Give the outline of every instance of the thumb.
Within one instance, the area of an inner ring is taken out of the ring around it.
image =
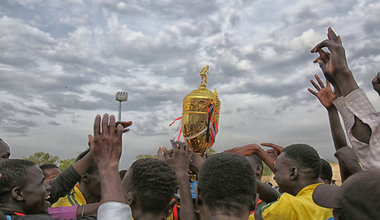
[[[93,151],[94,145],[94,137],[92,135],[88,135],[89,140],[88,144],[91,151]]]

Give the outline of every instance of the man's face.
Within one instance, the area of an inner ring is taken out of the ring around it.
[[[0,162],[4,160],[9,158],[10,156],[10,149],[9,145],[5,142],[6,141],[0,140]]]
[[[38,166],[34,166],[27,169],[25,180],[25,186],[21,188],[23,195],[23,210],[28,214],[48,213],[48,208],[52,204],[46,200],[49,196],[51,187],[50,185],[45,184],[43,174],[41,170]]]
[[[49,169],[45,169],[43,170],[43,174],[45,177],[45,183],[48,184],[54,181],[61,173],[61,171],[57,168],[51,168]]]
[[[286,192],[291,192],[292,187],[292,183],[290,178],[291,174],[292,164],[290,160],[290,159],[285,156],[285,153],[281,153],[277,158],[275,162],[275,167],[276,171],[274,177],[274,178],[277,183],[279,187],[279,190],[281,193]]]

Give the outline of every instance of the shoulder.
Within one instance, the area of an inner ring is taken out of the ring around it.
[[[283,193],[277,201],[270,203],[269,203],[261,208],[262,216],[263,214],[264,219],[272,217],[275,219],[278,217],[284,217],[284,219],[293,219],[294,211],[293,209],[294,205],[293,205],[295,197],[287,193]]]

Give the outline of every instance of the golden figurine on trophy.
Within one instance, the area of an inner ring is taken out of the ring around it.
[[[183,103],[182,126],[183,136],[191,150],[202,155],[208,149],[214,144],[216,135],[218,132],[220,105],[221,104],[216,90],[215,88],[214,93],[206,88],[207,84],[207,78],[209,74],[209,67],[208,65],[200,71],[201,81],[199,88],[193,91],[184,98]]]

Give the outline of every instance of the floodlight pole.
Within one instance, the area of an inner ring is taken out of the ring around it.
[[[127,101],[128,97],[128,93],[123,91],[118,91],[116,94],[116,101],[119,101],[119,109],[118,120],[120,123],[121,119],[121,115],[122,103],[123,101]]]

